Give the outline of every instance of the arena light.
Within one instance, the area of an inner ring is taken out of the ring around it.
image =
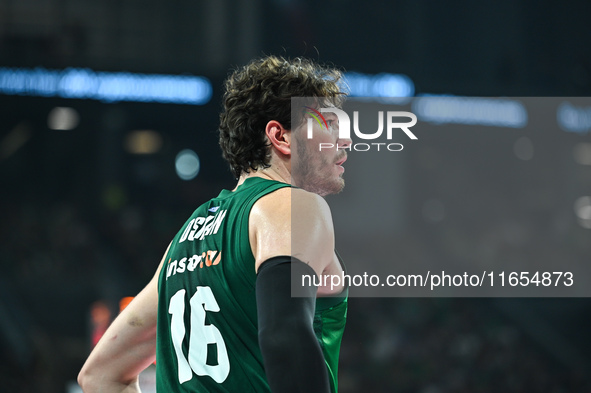
[[[345,81],[348,87],[350,97],[372,97],[373,100],[395,103],[405,103],[409,101],[409,98],[413,96],[415,91],[414,84],[408,76],[401,74],[380,73],[375,75],[352,72],[347,72],[345,75]]]
[[[157,131],[151,130],[135,130],[128,134],[125,140],[125,147],[128,152],[132,154],[153,154],[159,152],[163,143],[161,135]]]
[[[515,100],[491,98],[464,97],[447,95],[443,96],[435,95],[424,95],[413,100],[412,107],[412,112],[416,114],[419,120],[439,124],[445,124],[452,123],[456,124],[479,125],[516,128],[522,128],[526,126],[528,122],[528,114],[526,109],[522,103]]]
[[[577,217],[579,225],[587,229],[591,229],[591,196],[582,196],[577,199],[574,204],[574,211]]]
[[[579,107],[572,105],[569,101],[564,101],[559,106],[557,110],[557,120],[558,124],[564,131],[582,134],[585,134],[591,131],[591,107]]]
[[[48,127],[53,130],[71,130],[77,127],[79,123],[79,117],[78,113],[75,109],[68,107],[56,107],[50,111],[48,115]]]
[[[177,175],[183,180],[191,180],[195,178],[198,174],[200,169],[200,161],[198,155],[193,151],[189,149],[185,149],[178,153],[176,157],[175,163],[175,167]]]
[[[534,155],[534,146],[530,138],[526,137],[521,137],[514,142],[513,149],[514,153],[517,158],[524,161],[528,161],[532,159]]]
[[[198,76],[150,74],[142,74],[122,72],[98,72],[88,69],[69,68],[64,70],[49,70],[42,68],[29,69],[19,68],[0,68],[0,94],[83,99],[92,99],[107,102],[127,101],[169,103],[179,104],[200,105],[206,104],[211,99],[212,91],[212,86],[207,78]]]
[[[582,165],[591,166],[591,143],[579,142],[573,149],[573,158],[578,164]]]

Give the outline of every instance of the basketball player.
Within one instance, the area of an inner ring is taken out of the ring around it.
[[[337,365],[347,306],[346,288],[304,287],[304,297],[291,297],[291,272],[318,276],[340,274],[343,268],[335,252],[334,230],[330,210],[322,196],[340,192],[344,185],[342,164],[346,158],[345,149],[319,151],[319,143],[331,143],[346,148],[352,141],[339,139],[336,115],[326,114],[326,127],[313,122],[313,138],[309,139],[306,132],[308,114],[301,108],[294,108],[294,124],[290,97],[316,97],[310,105],[340,105],[343,95],[339,87],[340,73],[305,59],[288,60],[271,56],[253,62],[233,73],[225,83],[224,108],[220,118],[220,147],[239,183],[233,190],[225,190],[195,211],[171,242],[154,277],[112,324],[88,358],[77,379],[85,392],[139,392],[138,374],[156,359],[158,392],[295,392],[318,393],[337,392]]]

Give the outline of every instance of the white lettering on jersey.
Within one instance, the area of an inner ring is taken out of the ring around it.
[[[208,236],[217,233],[226,215],[227,211],[226,209],[222,210],[218,210],[216,215],[204,217],[198,217],[191,220],[187,225],[179,239],[179,243],[186,241],[203,240],[205,236]]]
[[[184,257],[178,261],[176,260],[169,259],[166,269],[166,279],[173,275],[180,274],[186,272],[193,272],[197,267],[201,268],[219,265],[218,264],[221,262],[222,250],[208,250],[199,255],[194,255],[188,258]]]
[[[179,238],[179,243],[183,242],[186,240],[190,230],[192,226],[195,221],[195,219],[192,219],[187,226],[180,239]]]

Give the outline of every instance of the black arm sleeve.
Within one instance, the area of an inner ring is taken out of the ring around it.
[[[259,343],[263,357],[268,382],[273,393],[319,393],[330,392],[327,369],[322,351],[313,330],[313,323],[315,307],[316,286],[308,287],[306,297],[291,297],[291,285],[292,269],[294,274],[317,275],[311,267],[295,258],[288,256],[278,256],[266,261],[259,267],[256,284],[256,296],[258,311],[258,329]]]

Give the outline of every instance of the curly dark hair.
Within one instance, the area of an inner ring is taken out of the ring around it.
[[[312,97],[329,99],[332,105],[340,106],[345,95],[339,82],[342,80],[342,73],[336,69],[320,65],[308,59],[302,58],[289,59],[275,56],[270,56],[252,61],[245,66],[234,71],[225,82],[225,92],[223,98],[223,110],[220,116],[219,141],[223,154],[236,178],[243,173],[263,168],[268,168],[271,155],[270,145],[264,131],[267,123],[272,120],[276,120],[285,128],[289,130],[300,125],[292,124],[291,97]]]

